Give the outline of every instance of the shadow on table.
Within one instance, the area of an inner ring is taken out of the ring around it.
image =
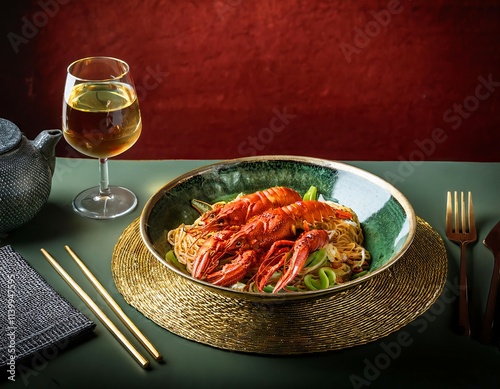
[[[65,207],[51,203],[46,203],[35,217],[19,228],[4,235],[9,244],[14,244],[17,242],[25,242],[28,240],[32,242],[41,242],[54,237],[54,236],[63,237],[69,234],[74,234],[76,228],[79,228],[75,218],[78,217],[70,207]]]
[[[19,381],[23,382],[24,386],[28,386],[30,379],[39,375],[47,366],[51,361],[57,358],[64,358],[64,354],[69,352],[80,345],[96,338],[98,336],[93,332],[88,332],[83,335],[72,338],[65,344],[61,344],[51,345],[32,354],[20,360],[16,360],[14,365],[3,366],[0,370],[0,384],[3,385],[8,381]]]

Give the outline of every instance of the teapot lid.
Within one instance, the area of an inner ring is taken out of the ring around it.
[[[18,145],[22,138],[21,132],[17,126],[11,122],[5,119],[0,118],[0,154],[8,151],[12,149]]]

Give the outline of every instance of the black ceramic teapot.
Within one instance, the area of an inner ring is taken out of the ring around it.
[[[32,141],[28,140],[21,132],[17,126],[8,120],[0,118],[0,233],[9,232],[21,226],[33,218],[47,201],[51,190],[52,178],[55,166],[55,146],[62,136],[62,130],[44,130]]]

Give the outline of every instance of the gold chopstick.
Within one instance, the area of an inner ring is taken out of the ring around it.
[[[46,250],[42,248],[41,251],[47,260],[75,292],[94,313],[99,319],[108,329],[122,344],[126,349],[143,368],[147,368],[149,365],[149,361],[140,354],[135,347],[131,344],[114,324],[86,293],[57,262]]]
[[[73,251],[70,247],[66,245],[65,248],[70,255],[97,290],[117,315],[127,327],[148,351],[152,355],[154,359],[159,361],[163,359],[162,355],[161,355],[146,337],[140,331],[123,311],[112,297],[105,289],[102,285],[86,266],[83,262]]]

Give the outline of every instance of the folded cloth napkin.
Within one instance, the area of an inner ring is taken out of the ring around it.
[[[51,348],[50,355],[58,352],[76,338],[91,331],[95,328],[95,324],[60,295],[37,273],[21,255],[13,250],[11,245],[0,247],[0,366],[12,365],[14,361],[19,361],[45,349]]]

